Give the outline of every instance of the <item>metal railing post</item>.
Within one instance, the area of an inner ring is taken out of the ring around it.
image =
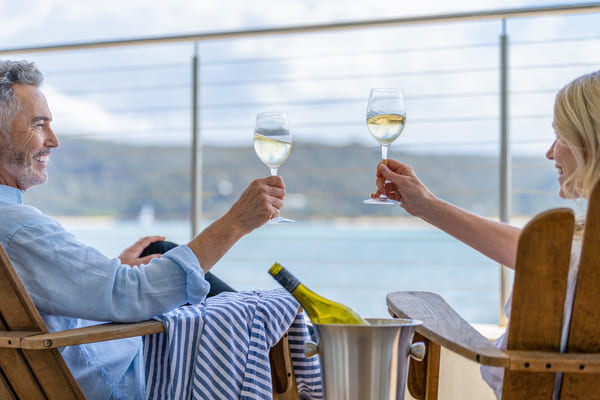
[[[198,44],[196,41],[194,44],[194,54],[192,58],[192,117],[192,133],[191,160],[191,233],[193,238],[199,234],[201,225],[202,205],[202,147],[199,135],[199,114],[198,116],[199,98],[198,88],[199,82],[199,67]]]
[[[506,20],[502,19],[502,34],[500,37],[500,144],[499,167],[499,217],[501,222],[508,223],[509,221],[510,210],[511,172],[511,161],[509,147],[508,106],[508,37],[506,31]],[[499,321],[500,325],[506,325],[508,321],[503,311],[503,306],[506,302],[510,293],[510,272],[507,267],[500,265],[500,300]]]

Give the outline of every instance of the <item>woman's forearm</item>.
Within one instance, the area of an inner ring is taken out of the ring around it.
[[[521,229],[508,224],[482,217],[462,209],[436,197],[428,206],[423,208],[420,215],[422,219],[449,234],[488,257],[514,270],[518,241]]]

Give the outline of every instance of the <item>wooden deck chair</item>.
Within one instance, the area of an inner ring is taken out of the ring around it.
[[[571,322],[566,353],[559,354],[560,338],[574,221],[573,212],[568,209],[555,209],[537,215],[524,229],[519,240],[507,346],[506,352],[499,350],[467,323],[437,294],[425,292],[396,292],[386,295],[389,312],[396,317],[413,318],[424,322],[417,330],[415,340],[427,342],[427,354],[423,362],[411,361],[408,386],[411,395],[417,399],[438,399],[438,389],[440,345],[477,363],[505,368],[503,387],[503,400],[522,399],[532,400],[552,398],[556,372],[564,372],[561,399],[600,399],[600,185],[596,185],[589,203]]]
[[[165,332],[161,322],[153,320],[138,323],[124,324],[111,323],[59,332],[49,333],[42,319],[16,273],[5,252],[0,245],[0,399],[14,399],[33,400],[42,399],[57,400],[86,399],[57,348],[60,347]],[[271,349],[270,355],[273,383],[273,398],[279,400],[295,400],[299,398],[296,386],[286,334],[278,344]]]

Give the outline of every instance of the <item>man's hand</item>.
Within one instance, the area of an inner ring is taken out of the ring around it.
[[[225,215],[211,224],[188,244],[198,259],[202,268],[206,272],[244,235],[263,225],[270,219],[279,215],[279,210],[283,205],[283,199],[285,195],[285,186],[281,177],[277,176],[270,177],[254,180],[240,196]]]
[[[254,180],[243,192],[224,217],[225,220],[238,226],[241,230],[242,234],[246,234],[263,225],[270,219],[278,216],[280,208],[284,205],[283,200],[286,194],[285,185],[282,178],[278,176],[270,176],[270,177]]]
[[[147,236],[140,239],[132,245],[125,249],[119,256],[122,264],[128,265],[132,267],[141,265],[149,263],[152,259],[161,257],[161,254],[153,254],[140,258],[140,256],[145,248],[152,243],[158,241],[164,241],[166,237],[160,236]]]

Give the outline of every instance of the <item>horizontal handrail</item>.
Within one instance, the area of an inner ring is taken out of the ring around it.
[[[600,12],[600,2],[542,7],[536,7],[457,13],[418,16],[399,18],[380,19],[323,24],[303,25],[274,28],[269,28],[200,33],[181,35],[173,35],[136,38],[108,41],[69,43],[44,46],[20,47],[0,49],[0,54],[9,54],[39,52],[49,52],[66,50],[113,47],[164,43],[187,42],[248,37],[290,34],[322,32],[352,29],[370,28],[437,23],[499,19],[581,13]]]

